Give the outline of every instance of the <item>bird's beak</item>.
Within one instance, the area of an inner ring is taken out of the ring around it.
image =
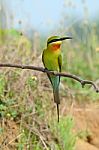
[[[68,39],[72,39],[72,37],[63,37],[58,40],[62,41]]]

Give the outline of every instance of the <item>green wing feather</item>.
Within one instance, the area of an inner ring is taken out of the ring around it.
[[[58,58],[59,70],[59,72],[61,72],[62,64],[62,55],[60,54]]]

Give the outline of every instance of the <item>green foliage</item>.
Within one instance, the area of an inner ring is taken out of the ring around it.
[[[33,89],[37,88],[37,80],[36,76],[31,76],[33,77],[28,77],[26,82],[26,86],[27,84],[28,88],[31,88],[31,90],[35,90]]]
[[[59,142],[58,148],[56,149],[61,150],[67,150],[65,149],[70,150],[74,150],[75,148],[76,138],[77,136],[73,133],[74,121],[72,117],[71,116],[67,116],[65,119],[65,117],[60,119],[60,120],[59,124],[53,123],[53,126],[51,126],[52,130],[53,134],[54,132],[55,137],[59,138],[57,139]]]
[[[43,103],[42,105],[42,101],[40,101],[40,98],[37,98],[35,101],[35,108],[36,112],[40,115],[38,116],[42,118],[44,117],[44,111],[42,107]]]
[[[9,29],[11,30],[5,29],[0,29],[0,45],[7,44],[7,39],[9,39],[9,37],[13,39],[14,38],[19,38],[20,36],[19,32],[14,29]],[[8,42],[10,42],[9,40]],[[10,40],[11,40],[11,39],[10,38]]]
[[[30,133],[26,128],[24,131],[23,129],[20,135],[19,143],[17,145],[18,150],[22,150],[25,149],[29,150],[32,149],[39,150],[43,150],[38,142],[38,139],[36,135],[32,133],[30,134]],[[30,137],[28,136],[30,135]]]
[[[2,135],[4,130],[2,129],[4,128],[0,128],[0,135]]]
[[[11,36],[19,38],[20,37],[20,33],[16,30],[14,29],[10,29],[12,30],[8,30],[8,34],[12,35]]]
[[[74,121],[72,117],[71,116],[67,116],[67,117],[62,119],[59,124],[59,128],[58,126],[59,130],[60,140],[64,149],[64,150],[68,149],[69,150],[74,150],[75,148],[76,137],[73,132],[72,130],[74,125]]]
[[[6,79],[4,74],[0,74],[0,97],[3,97],[4,95],[6,83]]]
[[[3,102],[2,100],[0,103],[0,116],[3,117],[12,118],[13,119],[17,117],[18,113],[18,111],[12,107],[15,103],[16,104],[15,100],[11,99],[7,99],[7,100]]]

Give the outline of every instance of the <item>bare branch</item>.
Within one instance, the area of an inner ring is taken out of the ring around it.
[[[7,64],[3,63],[5,64],[0,64],[0,67],[10,67],[23,69],[27,69],[39,71],[44,72],[48,74],[52,74],[56,76],[67,77],[67,78],[71,78],[81,83],[82,87],[82,88],[87,84],[89,84],[93,86],[96,92],[99,92],[99,90],[96,84],[92,81],[88,80],[84,80],[77,76],[72,74],[66,73],[60,72],[62,73],[54,71],[50,71],[42,67],[37,67],[30,65],[25,65],[11,64]]]

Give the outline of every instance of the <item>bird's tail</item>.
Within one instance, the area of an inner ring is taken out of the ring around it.
[[[59,104],[55,104],[57,105],[57,109],[58,121],[59,123]]]
[[[55,104],[56,102],[57,108],[58,121],[59,123],[59,106],[60,102],[59,95],[59,88],[58,88],[54,90],[53,89],[54,99]]]

